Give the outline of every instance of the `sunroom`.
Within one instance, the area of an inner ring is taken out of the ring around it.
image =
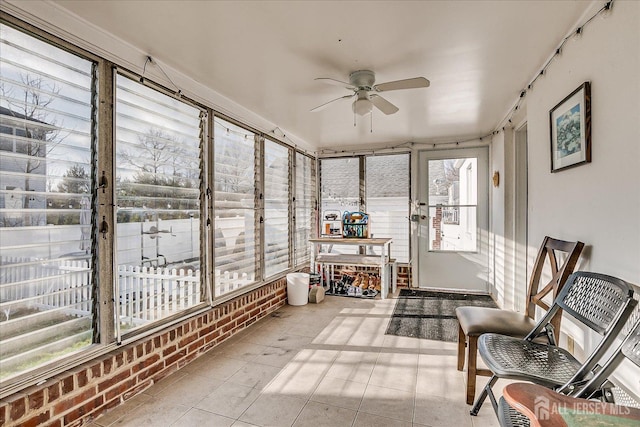
[[[619,277],[640,293],[640,146],[640,3],[631,1],[289,2],[130,2],[46,0],[6,0],[0,8],[0,425],[99,425],[123,424],[184,425],[307,425],[326,415],[325,425],[499,425],[488,403],[477,416],[469,416],[469,399],[480,393],[484,380],[479,377],[476,394],[456,365],[457,344],[427,336],[395,336],[388,325],[404,295],[429,292],[486,297],[498,308],[524,314],[538,249],[546,236],[585,245],[573,269]],[[288,274],[317,272],[329,295],[319,304],[287,305]],[[558,344],[582,361],[597,347],[597,334],[575,322],[562,320]],[[632,397],[640,395],[639,368],[625,363],[610,379]],[[615,343],[619,343],[639,317],[635,310]],[[552,271],[544,269],[542,282],[551,281]]]

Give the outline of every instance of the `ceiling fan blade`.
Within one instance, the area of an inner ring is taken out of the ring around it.
[[[383,83],[373,86],[373,90],[379,92],[395,90],[416,88],[429,87],[430,83],[429,80],[423,77],[412,78]]]
[[[351,90],[356,90],[357,88],[351,84],[349,83],[338,80],[331,78],[317,78],[313,80],[324,82],[322,83],[324,83],[336,86],[344,87]]]
[[[314,108],[309,111],[314,112],[316,112],[321,110],[325,108],[330,104],[336,101],[343,99],[351,98],[356,95],[354,94],[352,95],[348,95],[337,98],[329,101]]]
[[[393,104],[380,96],[375,94],[370,94],[370,100],[375,107],[385,114],[388,115],[396,113],[400,109]]]

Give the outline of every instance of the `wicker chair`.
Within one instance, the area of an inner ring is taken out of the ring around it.
[[[568,388],[570,399],[564,397],[563,402],[573,402],[575,407],[588,407],[583,399],[597,399],[623,406],[640,407],[640,404],[619,387],[612,388],[608,378],[626,358],[640,368],[640,319],[618,348],[589,381],[580,385],[574,385]],[[508,404],[503,396],[498,403],[498,418],[502,427],[530,427],[529,418]],[[513,388],[514,384],[507,386]]]
[[[466,347],[467,370],[466,381],[466,401],[469,405],[473,403],[475,396],[477,375],[492,376],[491,371],[477,368],[477,341],[479,336],[484,333],[497,333],[522,338],[526,336],[535,326],[535,313],[538,306],[548,311],[549,307],[542,299],[551,292],[552,300],[556,298],[569,276],[574,270],[584,246],[583,242],[570,242],[556,239],[546,236],[543,241],[536,258],[528,289],[526,309],[524,314],[509,310],[481,307],[460,307],[455,310],[459,325],[458,344],[458,371],[464,369]],[[549,266],[552,278],[546,285],[541,286],[541,279],[545,265]],[[561,316],[557,315],[552,322],[557,333],[560,329],[560,322]],[[565,259],[561,264],[557,261],[561,258]]]
[[[572,274],[551,307],[532,331],[523,339],[492,333],[482,335],[478,341],[478,350],[483,360],[494,374],[476,401],[470,413],[476,415],[488,395],[497,413],[498,404],[492,392],[492,387],[500,377],[533,382],[563,392],[579,381],[586,379],[590,374],[621,330],[636,304],[631,286],[622,280],[601,274],[585,272],[577,272]],[[592,353],[582,365],[568,352],[555,344],[554,329],[551,321],[560,310],[574,318],[578,322],[600,334],[602,338]],[[550,344],[541,344],[533,341],[539,336],[547,336]]]

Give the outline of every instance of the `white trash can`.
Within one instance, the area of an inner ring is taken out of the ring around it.
[[[288,304],[296,306],[305,305],[308,303],[309,282],[309,273],[287,273],[287,296]]]

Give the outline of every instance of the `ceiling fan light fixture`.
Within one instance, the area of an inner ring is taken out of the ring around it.
[[[354,101],[352,107],[355,114],[362,116],[364,116],[371,113],[373,109],[373,105],[371,101],[365,98],[361,98]]]

